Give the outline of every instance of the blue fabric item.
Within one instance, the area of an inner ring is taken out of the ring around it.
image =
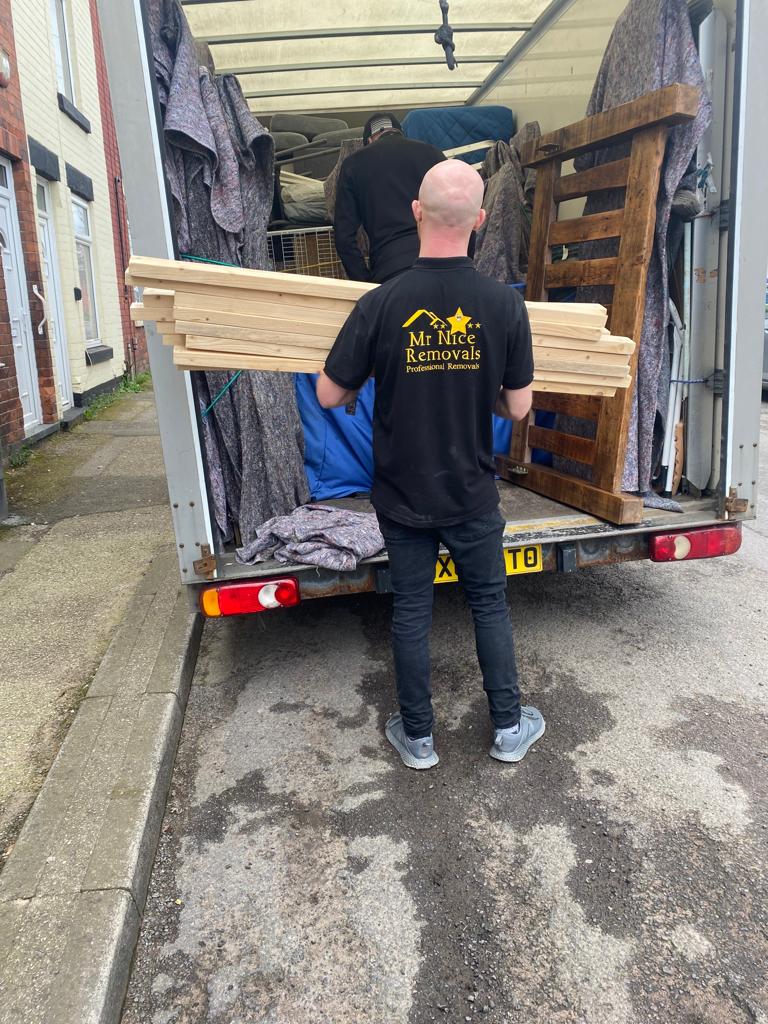
[[[370,490],[372,485],[373,464],[372,447],[372,417],[374,393],[374,382],[368,380],[360,391],[354,416],[348,415],[344,408],[323,410],[316,397],[317,374],[296,374],[297,402],[305,437],[305,468],[313,500],[328,500]]]
[[[405,135],[410,138],[428,142],[444,150],[486,140],[502,140],[507,142],[515,133],[515,120],[512,111],[505,106],[489,106],[418,109],[410,111],[403,120],[402,127]],[[482,150],[461,155],[460,159],[472,164],[482,157]]]
[[[372,419],[374,395],[374,382],[369,379],[360,391],[354,416],[348,415],[344,409],[323,410],[316,399],[316,374],[296,374],[297,402],[305,438],[305,467],[312,499],[317,502],[371,491],[373,468],[372,441]],[[512,422],[494,416],[494,454],[508,454],[511,441]]]

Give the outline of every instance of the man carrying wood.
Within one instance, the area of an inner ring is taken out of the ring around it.
[[[370,118],[364,128],[364,147],[345,159],[341,168],[337,188],[334,219],[334,235],[337,252],[350,279],[382,283],[412,266],[419,253],[418,235],[411,211],[411,205],[427,169],[446,159],[440,150],[428,143],[404,138],[399,121],[389,113],[377,113]],[[370,269],[366,264],[358,244],[358,231],[362,225],[368,237],[370,246]]]
[[[429,645],[435,569],[441,541],[450,551],[474,617],[477,652],[495,734],[490,756],[503,761],[519,762],[544,731],[545,723],[538,709],[521,706],[512,632],[506,597],[506,573],[502,545],[504,521],[499,512],[492,446],[492,412],[514,421],[524,418],[531,408],[533,369],[531,336],[525,305],[516,291],[478,273],[466,255],[469,233],[483,224],[483,182],[475,171],[460,161],[446,161],[428,170],[412,208],[420,240],[420,256],[412,269],[362,296],[338,336],[316,385],[319,402],[326,408],[346,405],[371,374],[375,377],[373,502],[388,549],[394,603],[392,637],[400,712],[388,719],[385,733],[407,766],[420,769],[439,763],[433,744]]]

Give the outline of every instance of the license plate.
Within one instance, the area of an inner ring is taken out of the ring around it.
[[[519,548],[505,549],[504,553],[507,575],[541,572],[543,568],[542,549],[540,545],[529,545]],[[458,581],[458,576],[453,561],[449,555],[439,555],[436,568],[434,583],[453,583]]]

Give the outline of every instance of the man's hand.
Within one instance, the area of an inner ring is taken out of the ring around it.
[[[521,389],[501,389],[497,398],[494,409],[496,415],[512,421],[519,421],[524,419],[531,410],[533,389],[530,385]]]
[[[357,392],[353,390],[347,390],[334,383],[323,371],[321,371],[316,384],[316,393],[318,401],[322,408],[327,409],[340,407],[349,404],[356,396]]]

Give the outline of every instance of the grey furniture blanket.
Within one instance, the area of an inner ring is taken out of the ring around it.
[[[525,124],[509,143],[497,142],[487,153],[480,173],[488,179],[483,205],[486,211],[486,222],[477,232],[474,259],[478,270],[503,283],[518,283],[524,280],[524,271],[527,265],[529,247],[533,189],[535,184],[535,172],[530,169],[524,170],[520,162],[520,153],[523,143],[540,135],[538,123]]]
[[[375,513],[364,513],[314,504],[310,504],[296,509],[291,515],[275,517],[262,525],[251,542],[237,550],[236,559],[243,564],[253,564],[273,559],[285,563],[304,563],[339,571],[352,571],[361,559],[372,557],[385,547]]]
[[[212,76],[207,68],[200,67],[192,35],[178,0],[148,0],[148,18],[166,142],[166,173],[171,191],[178,249],[183,253],[256,269],[267,269],[267,227],[273,196],[274,140],[251,113],[235,76]],[[223,540],[249,543],[264,520],[287,513],[308,500],[310,494],[303,463],[303,438],[292,375],[251,371],[243,372],[225,392],[234,374],[220,371],[191,374],[201,418],[207,473],[217,527]]]
[[[693,85],[701,89],[701,100],[695,120],[670,129],[658,194],[654,246],[647,279],[644,320],[641,334],[638,369],[623,480],[623,490],[644,493],[650,490],[655,432],[663,429],[669,386],[667,235],[673,198],[679,186],[691,187],[683,180],[698,143],[711,120],[711,103],[706,89],[685,0],[631,0],[614,27],[587,107],[587,115],[598,113],[674,83]],[[627,156],[628,147],[620,144],[576,159],[577,171]],[[588,200],[584,213],[591,214],[623,205],[620,192],[599,193]],[[616,255],[616,242],[583,243],[579,255],[591,258]],[[610,292],[599,288],[579,289],[579,301],[610,302]]]

